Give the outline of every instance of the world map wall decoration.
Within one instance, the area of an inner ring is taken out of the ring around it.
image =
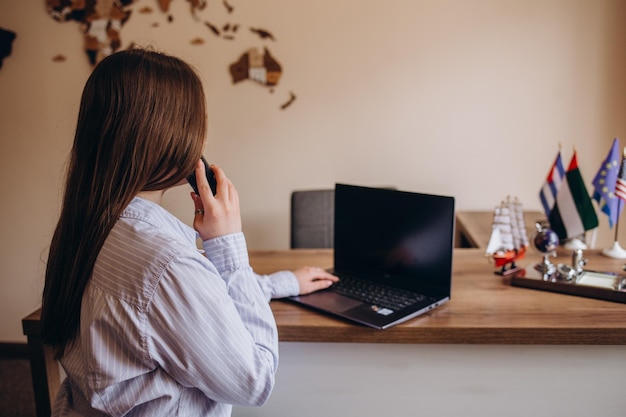
[[[125,9],[134,0],[79,0],[46,0],[47,10],[51,17],[60,22],[73,21],[78,22],[84,38],[85,51],[91,64],[94,65],[103,58],[118,50],[121,46],[121,31],[122,27],[130,17],[132,11]]]
[[[271,55],[267,47],[262,54],[255,48],[251,48],[242,55],[238,61],[232,64],[229,68],[233,83],[237,83],[244,80],[249,79],[253,80],[263,85],[269,86],[273,86],[277,85],[281,75],[282,70],[281,66]]]
[[[78,23],[84,38],[84,49],[90,64],[94,66],[105,57],[122,48],[122,29],[136,10],[131,7],[138,2],[142,5],[137,11],[141,15],[150,15],[154,10],[145,1],[131,0],[44,0],[48,14],[54,19],[60,22],[72,21]],[[237,61],[230,64],[228,68],[234,85],[248,78],[266,87],[277,86],[282,74],[282,65],[273,56],[265,45],[260,53],[257,47],[248,48]],[[199,25],[199,35],[188,41],[191,45],[200,47],[206,43],[204,36],[207,32],[221,40],[232,41],[241,34],[241,23],[230,21],[220,23],[203,18],[202,13],[209,8],[207,0],[185,0],[189,5],[189,10],[195,21],[203,24]],[[249,26],[249,33],[253,33],[261,42],[275,42],[276,39],[272,33],[264,28]],[[176,21],[170,10],[172,0],[151,0],[159,10],[167,15],[167,23],[172,24]],[[293,103],[296,97],[293,92],[289,92],[289,96],[279,108],[284,110]],[[221,5],[230,16],[235,12],[235,8],[226,0],[222,0]],[[56,54],[51,60],[59,63],[68,61],[62,54]],[[151,27],[158,28],[159,24],[155,22]],[[135,42],[127,42],[130,48]]]

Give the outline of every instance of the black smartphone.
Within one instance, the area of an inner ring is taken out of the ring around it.
[[[210,187],[214,196],[216,193],[216,187],[217,185],[214,173],[210,167],[203,155],[201,159],[204,165],[205,169],[206,176]],[[199,195],[196,178],[195,169],[187,178],[187,180],[193,189],[195,193]]]

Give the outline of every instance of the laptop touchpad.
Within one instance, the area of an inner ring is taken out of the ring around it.
[[[330,291],[325,291],[321,292],[318,292],[298,297],[304,302],[309,305],[331,311],[342,312],[353,308],[362,304],[362,302],[341,295]]]

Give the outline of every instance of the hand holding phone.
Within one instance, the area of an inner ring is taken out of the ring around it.
[[[195,192],[189,193],[194,205],[194,209],[193,228],[198,232],[199,236],[203,241],[228,234],[238,233],[242,231],[241,212],[240,212],[238,192],[234,186],[218,166],[209,167],[208,163],[202,158],[208,182],[213,193],[214,197],[206,195],[200,196],[198,192],[198,181],[204,181],[200,177],[197,182],[195,172],[198,172],[198,167],[194,170],[194,174],[187,177]],[[217,176],[219,176],[219,182],[220,192],[216,196]]]
[[[205,168],[205,172],[210,188],[214,196],[217,190],[216,191],[217,184],[213,170],[210,167],[203,155],[201,158]],[[195,193],[199,195],[197,184],[195,169],[187,178],[187,180],[193,189]]]

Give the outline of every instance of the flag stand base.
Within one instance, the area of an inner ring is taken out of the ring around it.
[[[615,241],[612,246],[611,248],[606,248],[602,250],[602,254],[608,257],[614,258],[617,259],[626,259],[626,250],[621,247],[618,241]]]
[[[570,239],[564,243],[563,247],[569,250],[575,250],[582,249],[580,250],[585,250],[589,247],[580,239],[576,238],[571,238],[573,239]]]

